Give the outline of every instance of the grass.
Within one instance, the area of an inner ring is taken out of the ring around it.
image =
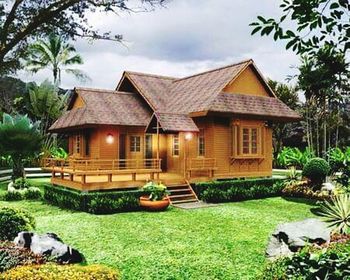
[[[266,260],[264,254],[269,236],[278,223],[298,220],[313,216],[310,211],[311,206],[301,201],[287,201],[281,198],[270,198],[266,199],[224,204],[216,207],[190,210],[184,210],[172,208],[165,212],[159,213],[138,212],[99,216],[84,213],[67,211],[39,202],[26,201],[16,202],[6,202],[0,201],[0,206],[9,205],[20,207],[28,210],[35,215],[37,222],[37,231],[42,233],[47,232],[55,232],[66,242],[82,251],[89,263],[102,263],[118,269],[122,272],[123,279],[255,279],[261,271]]]

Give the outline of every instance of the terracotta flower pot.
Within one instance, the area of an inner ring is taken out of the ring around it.
[[[168,197],[167,196],[162,199],[164,200],[157,201],[153,201],[149,200],[148,196],[141,196],[140,199],[140,206],[147,210],[152,211],[162,211],[168,208],[170,201]]]

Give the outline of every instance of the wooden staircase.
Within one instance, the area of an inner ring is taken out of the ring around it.
[[[185,183],[171,184],[167,185],[167,188],[170,193],[169,197],[170,199],[171,204],[174,205],[184,203],[195,202],[199,202],[197,195],[196,195],[188,181],[183,182]]]

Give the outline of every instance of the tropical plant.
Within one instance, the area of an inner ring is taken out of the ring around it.
[[[35,73],[46,68],[50,68],[53,75],[53,79],[54,83],[60,83],[62,71],[74,75],[78,79],[84,81],[89,79],[87,75],[80,70],[69,67],[76,65],[83,64],[83,60],[81,56],[75,52],[76,50],[73,45],[64,42],[62,38],[54,34],[50,34],[47,40],[39,40],[28,47],[28,56],[26,60],[26,66],[28,70]]]
[[[338,172],[339,170],[343,168],[346,160],[345,155],[345,154],[341,149],[337,147],[338,148],[331,148],[327,153],[332,173]]]
[[[300,149],[293,147],[295,148],[289,147],[284,147],[277,156],[277,164],[282,167],[287,168],[292,167],[303,168],[303,167],[308,161],[314,157],[314,156],[313,152],[309,149],[307,148],[303,153]]]
[[[68,158],[68,154],[63,148],[59,147],[52,147],[49,152],[50,152],[50,156],[53,158],[60,159],[66,159]]]
[[[153,182],[149,182],[143,186],[143,191],[144,191],[149,194],[149,200],[153,201],[157,201],[162,200],[170,193],[167,190],[166,186],[160,183],[158,184]]]
[[[39,130],[39,123],[32,123],[30,119],[26,116],[22,116],[18,115],[13,117],[7,114],[4,114],[2,123],[0,121],[0,149],[1,153],[5,156],[9,156],[12,158],[13,166],[13,171],[12,176],[13,182],[16,178],[25,177],[23,163],[24,159],[35,154],[39,152],[41,148],[42,136]]]
[[[0,207],[0,241],[7,241],[5,240],[12,241],[16,237],[19,232],[24,231],[29,231],[34,229],[36,225],[34,217],[27,211],[15,208],[7,207]]]
[[[336,196],[332,197],[330,201],[324,201],[320,206],[319,210],[317,214],[323,217],[325,222],[327,222],[332,229],[336,232],[341,234],[345,234],[349,233],[350,225],[350,194],[343,194]]]
[[[323,182],[324,182],[326,177],[329,173],[330,171],[330,167],[327,161],[321,158],[313,158],[304,166],[302,174],[304,176],[310,180],[313,186],[318,187],[320,187]]]

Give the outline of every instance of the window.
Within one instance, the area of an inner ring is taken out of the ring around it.
[[[75,154],[80,154],[81,146],[81,137],[78,133],[78,135],[75,135],[74,141],[74,145],[73,152]]]
[[[89,156],[90,154],[90,134],[88,133],[86,133],[84,138],[85,146],[85,156]]]
[[[249,154],[258,154],[258,128],[248,128],[244,127],[243,129],[242,127],[242,153],[246,155]]]
[[[179,135],[177,134],[178,135],[173,135],[172,140],[172,155],[175,156],[179,156]]]
[[[139,136],[130,136],[130,151],[133,152],[140,152],[141,150],[141,137]]]
[[[199,131],[198,140],[198,155],[201,156],[205,156],[205,142],[204,129],[200,129]]]

